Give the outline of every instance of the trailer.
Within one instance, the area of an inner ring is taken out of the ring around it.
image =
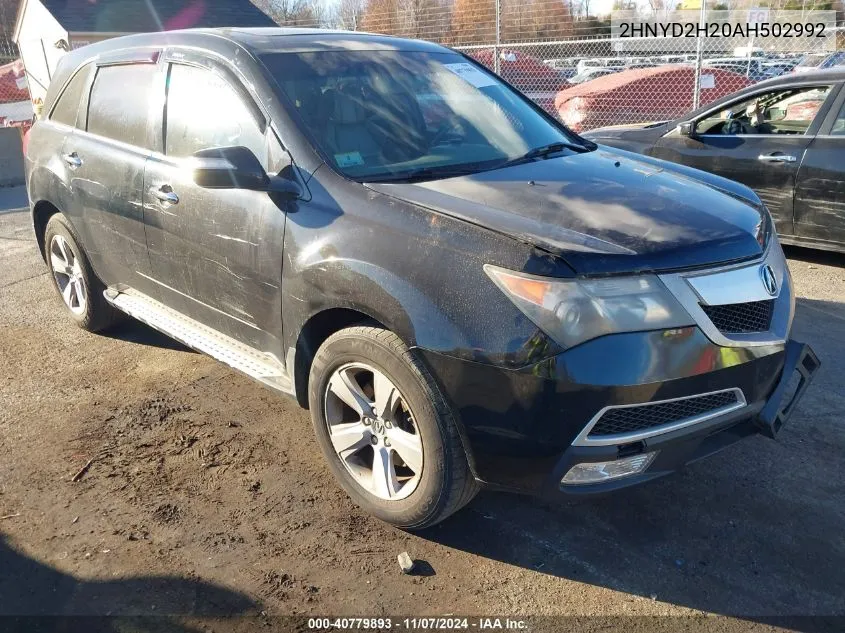
[[[273,20],[247,0],[22,0],[18,12],[13,38],[18,47],[25,71],[26,82],[34,116],[40,117],[45,96],[58,61],[66,52],[104,39],[133,33],[182,29],[234,26],[239,27],[269,27],[276,26]]]

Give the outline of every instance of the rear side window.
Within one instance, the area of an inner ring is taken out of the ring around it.
[[[63,91],[56,104],[49,119],[71,126],[76,125],[79,106],[82,95],[87,82],[89,67],[87,66],[77,71]]]
[[[141,147],[147,147],[147,128],[151,104],[155,102],[153,98],[153,82],[158,68],[152,64],[136,64],[132,65],[106,66],[98,69],[91,92],[88,114],[88,132]]]
[[[259,125],[254,112],[246,103],[241,95],[220,75],[205,69],[177,64],[172,64],[168,81],[166,125],[166,155],[178,157],[187,157],[200,150],[217,147],[246,146],[264,163],[266,157],[264,133]]]

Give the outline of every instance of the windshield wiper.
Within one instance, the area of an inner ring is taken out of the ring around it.
[[[588,147],[566,142],[555,142],[532,149],[521,156],[504,162],[494,168],[497,169],[525,163],[540,158],[546,158],[567,149],[582,153],[590,151]]]
[[[470,174],[479,171],[478,166],[462,166],[460,167],[448,166],[442,167],[427,167],[415,169],[410,171],[392,175],[379,176],[374,178],[367,178],[365,182],[414,182],[418,181],[440,179]]]

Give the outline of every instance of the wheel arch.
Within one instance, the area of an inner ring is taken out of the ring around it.
[[[51,217],[61,212],[58,206],[47,200],[40,200],[33,205],[32,212],[32,221],[38,247],[42,257],[46,260],[46,246],[44,241],[47,225]]]
[[[312,315],[301,328],[297,341],[291,374],[296,400],[303,409],[309,409],[308,391],[311,365],[318,349],[328,338],[337,332],[356,325],[367,325],[381,327],[394,333],[409,347],[415,347],[402,333],[397,332],[364,309],[357,307],[333,307],[322,310]],[[472,475],[476,480],[481,481],[478,476],[474,456],[468,436],[456,409],[450,402],[461,445]],[[426,362],[424,357],[420,357],[420,361],[428,368],[435,383],[439,382],[436,374]],[[446,391],[438,384],[438,388],[445,399],[450,401]]]
[[[308,398],[308,384],[311,365],[318,349],[330,336],[341,330],[355,325],[368,324],[390,329],[381,321],[370,314],[358,308],[346,307],[330,307],[315,313],[304,323],[297,337],[294,358],[292,376],[297,402],[305,409],[309,409]]]

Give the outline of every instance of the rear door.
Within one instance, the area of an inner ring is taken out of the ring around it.
[[[97,274],[108,285],[122,283],[150,293],[150,266],[146,248],[142,199],[144,166],[148,156],[150,140],[149,117],[153,81],[157,70],[154,57],[142,55],[143,62],[117,63],[102,60],[96,69],[89,95],[84,101],[85,115],[77,130],[65,145],[64,159],[72,164],[71,189],[76,213],[86,233],[85,248]]]
[[[696,135],[692,137],[681,136],[674,130],[661,138],[654,150],[654,156],[678,162],[738,181],[754,189],[771,213],[780,234],[793,234],[793,193],[797,173],[805,151],[829,106],[834,89],[832,85],[812,85],[767,90],[748,95],[708,113],[696,121]]]
[[[825,243],[834,243],[840,247],[845,247],[845,159],[845,91],[840,91],[838,98],[816,136],[808,147],[798,173],[795,194],[795,236]]]
[[[214,147],[245,146],[255,154],[269,174],[291,167],[291,160],[271,130],[264,114],[234,74],[216,63],[197,56],[191,64],[192,54],[183,52],[167,68],[164,122],[165,137],[163,151],[154,153],[148,161],[144,181],[144,205],[147,222],[147,240],[154,278],[166,297],[166,303],[186,315],[214,329],[258,349],[280,352],[281,318],[280,294],[285,216],[285,205],[277,205],[266,192],[230,189],[205,189],[194,184],[188,164],[193,153]]]

